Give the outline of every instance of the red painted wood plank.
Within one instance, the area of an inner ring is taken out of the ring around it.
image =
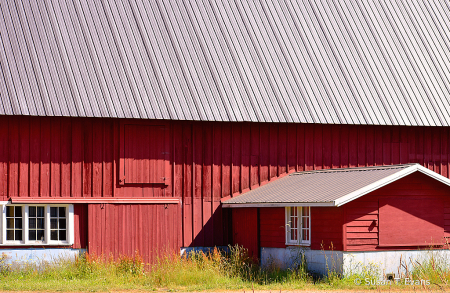
[[[222,130],[220,124],[216,124],[213,128],[213,150],[212,183],[212,198],[221,198],[222,192],[222,168],[221,170],[222,164]],[[246,175],[246,182],[248,182],[248,173],[242,173]]]
[[[341,131],[340,150],[340,166],[341,168],[345,168],[349,167],[349,128],[347,127],[341,127]],[[350,143],[354,143],[356,142],[352,142]]]
[[[204,246],[204,237],[203,222],[202,218],[203,214],[203,206],[202,199],[200,198],[193,198],[193,204],[192,202],[193,210],[193,246]]]
[[[270,156],[269,163],[269,180],[279,175],[277,174],[278,168],[278,126],[273,124],[270,124],[269,137],[269,158]]]
[[[297,170],[297,151],[298,147],[297,142],[297,125],[295,124],[288,124],[287,133],[287,158],[288,172],[293,172]],[[262,155],[261,153],[260,160],[261,160]]]
[[[83,128],[82,120],[73,120],[72,127],[72,158],[71,179],[72,183],[71,188],[71,196],[76,197],[80,197],[82,194],[82,164],[84,155],[83,153],[84,145],[83,147],[84,141],[83,132]]]
[[[264,124],[260,125],[260,181],[261,183],[265,182],[269,180],[269,176],[270,156],[270,128],[268,124]]]
[[[242,124],[232,124],[232,134],[233,138],[232,145],[232,189],[233,195],[240,193],[241,167],[241,130]]]
[[[331,138],[330,136],[332,151],[331,149],[332,161],[332,168],[340,168],[340,160],[341,162],[340,154],[340,150],[341,146],[340,142],[341,136],[340,138],[341,126],[339,125],[332,125],[331,128]]]
[[[203,234],[203,241],[202,246],[205,246],[209,247],[214,246],[214,227],[212,211],[212,201],[203,201],[202,220],[203,220],[201,230],[202,236]]]
[[[252,124],[250,131],[250,148],[251,146],[250,153],[250,180],[249,184],[252,189],[258,187],[260,183],[259,180],[260,170],[259,172],[260,158],[260,130],[258,124]]]
[[[319,170],[323,168],[323,156],[324,158],[323,149],[323,136],[322,125],[315,125],[314,128],[314,148],[313,152],[314,156],[314,170]]]
[[[40,147],[41,154],[40,159],[41,157],[40,170],[40,194],[42,197],[46,197],[50,196],[50,175],[51,169],[50,171],[51,148],[51,119],[47,117],[42,120],[41,127],[41,140],[40,144],[41,148]]]
[[[347,228],[347,232],[364,232],[369,233],[367,232],[376,233],[378,232],[378,227],[376,226],[358,227],[352,226],[348,226]]]
[[[61,134],[61,121],[59,117],[51,122],[51,163],[50,167],[51,171],[50,182],[50,192],[51,196],[55,197],[59,197],[61,194]]]
[[[173,153],[173,174],[172,183],[173,181],[172,192],[174,197],[183,197],[183,151],[184,149],[182,137],[182,129],[181,124],[177,123],[173,125],[173,147],[172,145]]]
[[[305,169],[305,128],[304,124],[299,124],[301,125],[297,125],[297,171],[304,171]]]
[[[93,138],[92,143],[92,172],[92,193],[87,196],[99,197],[103,197],[104,174],[105,170],[104,163],[105,159],[104,158],[105,147],[104,142],[106,132],[103,128],[103,121],[94,120],[92,127]],[[111,185],[112,177],[105,176],[110,186]]]
[[[29,176],[30,154],[30,124],[29,117],[22,117],[19,122],[19,183],[19,196],[24,197],[29,196]]]
[[[84,155],[82,167],[83,180],[82,181],[83,188],[82,189],[83,193],[81,194],[85,197],[89,197],[92,196],[92,187],[93,181],[92,183],[93,177],[92,171],[93,165],[93,125],[92,120],[85,120],[85,124],[83,126],[84,131],[83,134],[84,140],[83,155]]]
[[[378,239],[347,239],[347,244],[348,246],[353,245],[369,245],[367,244],[377,245],[378,243]],[[350,247],[347,248],[350,250]]]
[[[13,197],[19,195],[19,184],[18,180],[19,176],[19,126],[18,117],[11,117],[9,127],[9,154],[8,159],[9,157],[8,176],[8,196]]]
[[[233,140],[231,131],[231,127],[230,123],[223,123],[222,126],[222,168],[222,192],[221,196],[222,198],[227,196],[232,195],[231,185],[232,183],[231,171],[232,157],[232,140]]]
[[[309,125],[305,125],[305,138],[304,142],[305,146],[305,171],[314,170],[314,150],[315,146],[314,141],[314,126],[307,124]]]
[[[358,155],[357,162],[358,160],[357,166],[366,166],[367,162],[367,139],[366,135],[368,135],[366,131],[367,131],[366,127],[364,127],[358,126],[357,131],[357,139],[358,143],[357,148],[358,146],[357,157]]]
[[[71,119],[67,118],[61,118],[61,145],[60,143],[61,149],[61,165],[60,169],[61,173],[60,192],[61,192],[60,196],[65,197],[71,197],[71,186],[72,182],[71,177],[71,168],[72,160],[71,156],[72,146],[72,132]]]
[[[445,177],[449,178],[448,165],[448,151],[449,153],[448,144],[449,137],[448,134],[448,129],[441,129],[441,138],[440,142],[441,146],[441,151],[439,159],[438,157],[438,161],[440,164],[439,169],[440,167],[440,174]]]
[[[225,240],[225,238],[226,238],[224,234],[225,233],[224,229],[223,214],[223,209],[219,201],[215,200],[212,203],[212,211],[213,215],[211,219],[213,223],[214,245],[225,245],[230,243]]]
[[[6,200],[8,196],[8,165],[9,157],[8,159],[9,149],[8,151],[9,143],[8,135],[9,123],[9,118],[5,116],[0,116],[0,125],[3,125],[0,128],[0,200]]]
[[[241,163],[241,181],[240,179],[241,184],[240,188],[241,192],[247,191],[250,187],[250,166],[251,160],[250,162],[251,150],[251,139],[250,124],[246,123],[242,126],[241,149],[241,156],[242,154]]]
[[[383,165],[383,127],[381,126],[374,126],[374,165],[377,166]]]
[[[195,123],[193,129],[193,135],[192,133],[193,139],[192,141],[193,145],[193,198],[202,198],[202,176],[203,160],[202,139],[203,137],[202,130],[199,124]]]
[[[423,157],[424,155],[424,166],[431,169],[433,164],[432,163],[432,131],[433,131],[431,127],[426,127],[424,133],[424,140],[423,142],[424,146],[423,150],[424,152]]]
[[[360,232],[352,232],[348,231],[347,234],[347,239],[378,239],[378,233],[374,233],[366,232],[368,233]]]
[[[330,169],[332,166],[332,126],[330,125],[323,125],[323,144],[322,142],[323,149],[323,153],[322,151],[323,157],[323,169]]]
[[[203,127],[203,135],[202,139],[203,151],[203,155],[202,184],[203,190],[202,194],[204,199],[212,199],[212,178],[213,154],[215,146],[213,138],[213,130],[210,124]]]
[[[358,147],[359,143],[358,136],[358,126],[354,125],[350,125],[348,128],[349,130],[349,142],[348,146],[349,154],[349,167],[354,167],[358,166]]]

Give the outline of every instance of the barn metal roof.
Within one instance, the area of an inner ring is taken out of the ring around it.
[[[450,186],[450,179],[442,176],[418,164],[405,164],[401,165],[366,167],[297,172],[285,177],[241,195],[225,201],[223,207],[252,207],[275,206],[340,206],[359,197],[364,195],[417,171],[427,175],[449,186]]]
[[[336,1],[290,1],[153,0],[147,1],[119,0],[104,1],[0,0],[0,114],[18,115],[147,118],[184,120],[286,122],[392,125],[450,125],[450,5],[448,1]]]

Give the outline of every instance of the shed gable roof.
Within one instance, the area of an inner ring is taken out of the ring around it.
[[[271,206],[340,206],[404,177],[414,172],[420,172],[438,181],[450,186],[450,179],[434,172],[418,164],[405,164],[403,165],[380,166],[370,167],[352,168],[297,172],[285,177],[241,195],[228,200],[224,202],[224,207],[248,207]]]
[[[450,53],[450,4],[446,1],[195,1],[170,0],[56,1],[0,0],[0,114],[15,115],[103,117],[220,121],[293,122],[316,123],[390,125],[450,125]]]

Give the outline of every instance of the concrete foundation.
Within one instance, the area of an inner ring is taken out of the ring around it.
[[[450,250],[426,250],[394,251],[354,252],[311,250],[309,248],[295,247],[289,247],[287,248],[261,248],[261,266],[266,267],[275,266],[282,269],[298,267],[302,260],[302,256],[306,260],[308,271],[315,274],[326,275],[331,271],[347,275],[365,273],[382,278],[387,274],[393,274],[397,277],[401,277],[405,275],[407,270],[411,270],[420,263],[422,264],[433,258],[439,266],[450,266]]]
[[[364,252],[345,252],[343,255],[343,270],[346,275],[354,273],[371,272],[378,275],[383,276],[387,274],[393,274],[397,277],[402,277],[409,271],[413,270],[415,267],[434,259],[437,265],[446,267],[450,266],[450,250],[400,250],[398,251],[386,251]]]
[[[324,275],[331,271],[342,273],[342,268],[343,252],[339,251],[331,251],[313,250],[303,247],[294,247],[282,248],[261,248],[261,265],[266,268],[273,266],[284,269],[298,267],[302,262],[302,260],[306,260],[308,270],[313,273],[317,274]]]
[[[84,249],[60,248],[26,248],[22,249],[18,248],[12,249],[0,249],[0,267],[9,265],[13,266],[28,265],[35,265],[39,266],[56,264],[62,260],[76,260],[74,259],[86,250]]]

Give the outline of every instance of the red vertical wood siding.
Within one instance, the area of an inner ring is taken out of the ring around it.
[[[260,208],[260,246],[263,247],[282,248],[286,247],[285,234],[285,208],[280,208]]]
[[[250,256],[257,258],[259,245],[258,240],[258,208],[237,208],[232,210],[232,221],[233,239],[232,243],[233,245],[237,244],[247,249]]]
[[[64,197],[139,197],[174,196],[182,199],[181,229],[182,246],[226,245],[230,241],[227,233],[228,225],[224,220],[220,200],[266,183],[292,171],[417,162],[449,178],[449,127],[418,127],[294,124],[272,123],[236,123],[79,118],[0,116],[0,200],[21,196]],[[120,169],[123,164],[121,127],[126,124],[160,125],[162,123],[169,128],[167,140],[170,147],[166,157],[166,180],[164,184],[120,184]]]
[[[311,207],[311,249],[316,250],[343,250],[343,234],[342,230],[343,224],[343,209],[334,207]]]
[[[88,204],[74,204],[74,235],[75,237],[74,241],[73,248],[87,248],[88,238]]]
[[[180,225],[180,206],[176,204],[90,204],[88,207],[88,237],[89,241],[88,248],[89,253],[117,258],[121,255],[134,255],[138,252],[143,258],[145,263],[152,263],[158,257],[168,253],[179,253],[179,249],[181,244]]]

